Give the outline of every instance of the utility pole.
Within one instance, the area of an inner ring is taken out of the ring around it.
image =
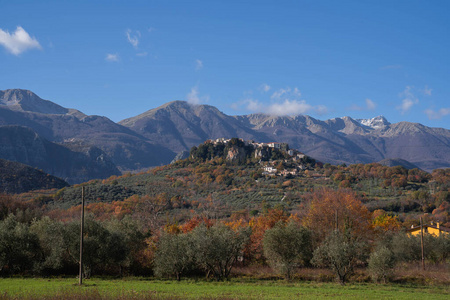
[[[80,237],[80,254],[79,273],[79,285],[82,285],[83,269],[83,254],[84,228],[84,207],[85,201],[84,196],[85,192],[85,188],[86,187],[82,186],[82,199],[81,218]]]
[[[338,223],[338,211],[336,208],[335,213],[335,230],[337,231],[339,230]]]
[[[423,232],[423,221],[421,216],[420,219],[421,235],[421,245],[422,261],[422,269],[425,270],[425,266],[424,249]]]

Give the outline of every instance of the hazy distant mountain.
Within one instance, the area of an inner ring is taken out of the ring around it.
[[[16,89],[9,89],[11,90],[0,91],[0,105],[6,106],[8,108],[15,111],[28,112],[34,112],[46,114],[67,114],[70,110],[60,106],[50,101],[41,99],[35,94],[30,91],[26,90]]]
[[[378,123],[376,119],[357,121],[349,117],[336,118],[325,121],[320,121],[307,116],[295,117],[271,117],[260,122],[251,121],[255,129],[272,136],[275,141],[284,142],[321,161],[335,164],[346,163],[366,163],[379,161],[386,158],[399,158],[404,159],[426,170],[443,167],[450,167],[450,130],[439,128],[430,128],[417,123],[401,122],[392,125],[382,117],[378,117]]]
[[[306,115],[292,116],[272,116],[264,114],[254,114],[242,116],[228,116],[211,106],[205,105],[192,105],[182,101],[174,101],[132,118],[124,120],[118,123],[146,137],[154,143],[159,143],[175,152],[185,151],[207,139],[222,137],[239,137],[264,142],[287,142],[291,146],[321,161],[336,164],[367,163],[379,161],[386,158],[401,158],[409,161],[426,170],[450,166],[450,131],[446,129],[426,127],[420,124],[404,122],[391,124],[382,116],[371,119],[365,119],[355,120],[349,117],[337,118],[324,121],[318,120]]]
[[[105,152],[117,166],[124,170],[132,170],[169,163],[176,154],[168,149],[157,144],[150,143],[146,138],[127,128],[116,123],[105,117],[99,116],[88,116],[74,109],[64,108],[47,100],[43,100],[30,91],[16,89],[0,91],[0,125],[19,125],[29,127],[48,140],[64,144],[83,144],[87,146],[96,146]]]
[[[192,146],[198,145],[208,139],[239,137],[246,139],[265,138],[252,130],[234,118],[226,115],[213,106],[205,105],[192,105],[183,101],[173,101],[134,117],[120,121],[119,124],[129,128],[144,136],[154,143],[157,143],[166,147],[177,153],[184,150],[189,151]]]
[[[134,170],[169,163],[177,154],[203,142],[208,139],[237,137],[263,142],[286,142],[291,146],[318,160],[335,164],[369,163],[389,158],[398,158],[406,160],[425,170],[450,166],[450,129],[432,128],[415,123],[403,122],[392,124],[381,116],[370,119],[353,119],[349,117],[335,118],[323,121],[305,115],[293,116],[273,116],[262,114],[253,114],[242,116],[229,116],[210,105],[192,105],[183,101],[173,101],[117,123],[100,116],[88,116],[74,109],[67,109],[46,100],[41,99],[30,91],[20,90],[0,91],[0,125],[19,125],[29,127],[48,140],[66,145],[88,145],[95,146],[104,151],[118,167],[124,170]]]
[[[78,150],[73,151],[66,147],[51,142],[41,137],[30,128],[19,126],[0,126],[0,158],[21,163],[41,169],[48,173],[63,179],[70,183],[79,183],[98,178],[106,178],[114,175],[118,175],[121,173],[102,150],[92,146],[71,145],[71,148]]]
[[[32,190],[49,189],[54,189],[52,188],[60,189],[69,185],[68,183],[61,179],[43,172],[35,168],[16,162],[0,159],[0,193],[7,193],[11,194],[16,193],[24,193]]]

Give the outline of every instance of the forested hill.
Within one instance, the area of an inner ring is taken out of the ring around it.
[[[189,158],[145,172],[120,176],[113,176],[104,180],[94,180],[84,183],[89,210],[96,215],[106,217],[113,215],[129,215],[157,212],[158,218],[180,222],[187,219],[192,213],[217,218],[225,218],[238,211],[257,212],[265,209],[277,207],[292,213],[298,210],[307,203],[311,193],[324,188],[337,189],[352,189],[371,212],[381,209],[398,217],[400,221],[408,222],[418,214],[426,212],[445,224],[450,222],[448,211],[450,207],[450,169],[439,169],[429,173],[416,169],[409,170],[401,166],[389,167],[377,163],[335,166],[328,164],[324,165],[300,153],[271,148],[252,149],[242,141],[235,138],[230,144],[210,141],[193,148]],[[71,215],[71,207],[81,204],[81,185],[76,185],[62,189],[48,199],[49,207],[63,209],[60,213]],[[271,151],[269,156],[257,157],[263,149]],[[233,161],[233,157],[243,159]]]
[[[42,171],[23,164],[2,159],[0,159],[0,193],[5,193],[14,194],[27,192],[33,190],[56,189],[60,189],[69,185],[68,183],[61,179],[51,175],[47,174]]]

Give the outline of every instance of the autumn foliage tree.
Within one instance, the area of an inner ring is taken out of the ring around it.
[[[381,234],[384,233],[391,231],[398,231],[400,228],[400,222],[397,217],[387,213],[383,210],[382,209],[378,209],[373,212],[372,217],[372,223],[374,231]]]
[[[326,188],[310,193],[310,200],[306,215],[303,221],[305,226],[309,228],[313,233],[313,237],[321,241],[331,232],[336,229],[342,232],[349,232],[353,235],[361,237],[368,236],[371,231],[371,214],[358,198],[354,191],[347,189],[331,190]]]
[[[250,257],[257,260],[261,259],[263,255],[263,238],[266,230],[273,228],[278,222],[286,222],[289,217],[287,213],[281,209],[275,209],[270,209],[264,214],[260,216],[253,217],[249,222],[250,228],[252,229],[252,233],[250,237],[250,243],[246,250],[246,256]]]

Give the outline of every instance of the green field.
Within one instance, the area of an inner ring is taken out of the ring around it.
[[[135,299],[293,299],[297,298],[306,299],[328,298],[341,299],[450,299],[450,288],[446,286],[427,286],[391,284],[385,285],[371,284],[351,284],[344,286],[333,283],[292,282],[267,280],[251,280],[239,279],[226,282],[215,282],[188,280],[179,282],[133,278],[113,280],[105,279],[93,279],[85,280],[83,286],[78,286],[76,278],[67,279],[54,278],[50,279],[38,278],[21,279],[17,278],[0,279],[0,299]]]

